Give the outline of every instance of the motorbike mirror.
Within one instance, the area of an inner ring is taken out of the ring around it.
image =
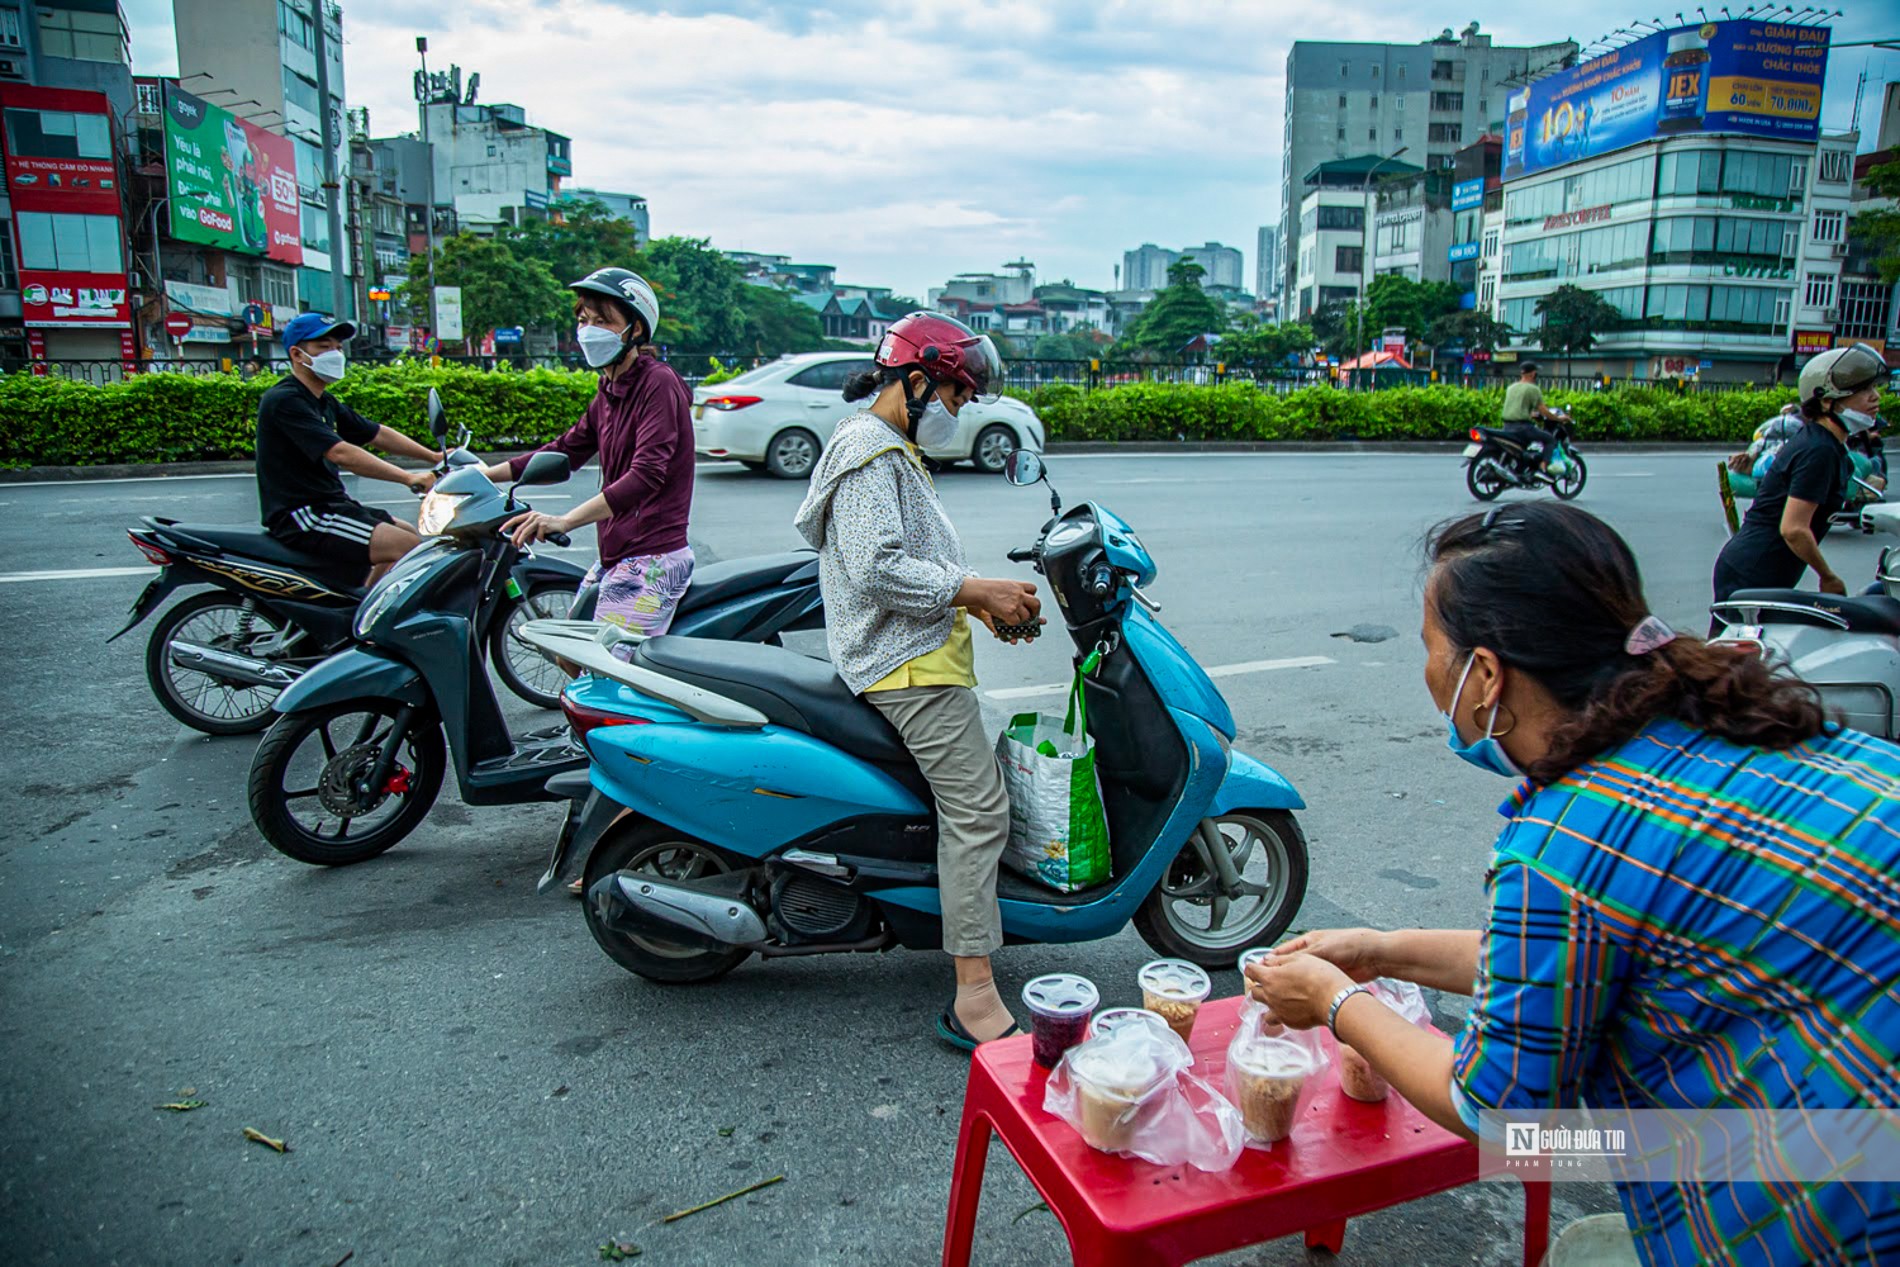
[[[430,387],[427,400],[427,413],[430,430],[433,436],[439,439],[447,435],[448,429],[448,422],[437,388]]]
[[[529,486],[559,483],[566,480],[570,474],[570,463],[567,455],[556,452],[545,451],[535,453],[529,460],[516,484]]]
[[[1042,481],[1046,473],[1044,463],[1038,454],[1022,449],[1017,449],[1010,456],[1005,467],[1005,476],[1008,482],[1016,486],[1028,486]]]

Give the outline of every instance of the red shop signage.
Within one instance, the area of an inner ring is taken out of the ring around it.
[[[19,273],[23,324],[29,327],[87,327],[131,329],[132,319],[126,276],[122,274],[91,274],[23,270]]]
[[[1827,350],[1833,345],[1833,332],[1825,330],[1802,330],[1796,329],[1793,335],[1795,355],[1800,356],[1811,357]]]
[[[1545,231],[1550,231],[1598,221],[1607,221],[1611,218],[1612,204],[1605,205],[1548,216],[1543,226]]]

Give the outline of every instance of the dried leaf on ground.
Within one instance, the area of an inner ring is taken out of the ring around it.
[[[271,1137],[249,1127],[244,1127],[242,1133],[245,1138],[268,1147],[279,1153],[286,1153],[291,1150],[283,1140]]]
[[[640,1256],[643,1251],[636,1243],[615,1240],[604,1243],[598,1247],[599,1258],[603,1261],[622,1261]]]
[[[207,1105],[207,1101],[192,1099],[187,1099],[160,1104],[154,1107],[159,1110],[167,1110],[175,1112],[189,1112]]]

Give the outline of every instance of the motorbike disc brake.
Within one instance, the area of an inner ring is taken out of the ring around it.
[[[355,786],[373,770],[380,752],[380,744],[370,742],[352,746],[339,752],[325,764],[318,782],[318,798],[325,811],[337,817],[358,817],[372,812],[383,803],[390,791],[387,787],[375,790],[372,796],[366,800],[357,794]]]

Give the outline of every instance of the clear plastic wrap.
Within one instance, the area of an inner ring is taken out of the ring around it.
[[[1264,1007],[1244,1007],[1238,1029],[1228,1048],[1225,1085],[1228,1099],[1239,1109],[1248,1147],[1268,1148],[1290,1135],[1310,1094],[1312,1079],[1330,1063],[1320,1030],[1291,1030],[1271,1020]]]
[[[1373,1070],[1364,1057],[1349,1045],[1338,1043],[1341,1091],[1349,1098],[1363,1102],[1379,1102],[1387,1098],[1390,1088],[1386,1080]],[[1419,987],[1412,983],[1386,978],[1380,978],[1368,983],[1369,992],[1403,1018],[1416,1025],[1427,1026],[1430,1022],[1429,1011]]]
[[[1094,1148],[1166,1166],[1189,1164],[1207,1172],[1225,1171],[1238,1159],[1244,1141],[1240,1113],[1210,1085],[1187,1071],[1192,1059],[1186,1044],[1173,1031],[1147,1024],[1127,1024],[1069,1050],[1046,1083],[1044,1109],[1072,1125]]]

